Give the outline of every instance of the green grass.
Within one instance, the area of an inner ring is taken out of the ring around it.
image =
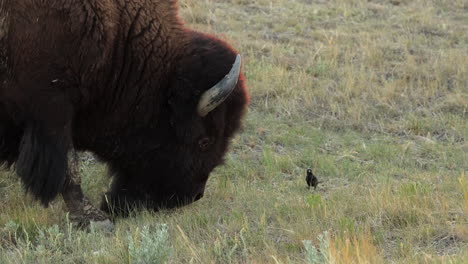
[[[134,263],[155,256],[170,263],[450,263],[463,263],[468,257],[468,118],[468,5],[463,0],[333,0],[329,1],[291,0],[203,0],[199,1],[180,1],[182,16],[191,27],[219,35],[228,40],[244,55],[244,66],[252,99],[242,133],[235,138],[225,164],[212,173],[204,198],[192,205],[177,210],[158,213],[143,212],[131,218],[117,220],[115,233],[86,232],[70,228],[60,199],[46,210],[24,195],[16,176],[4,171],[0,180],[0,263]],[[103,164],[83,163],[81,169],[85,191],[96,203],[108,184]],[[311,166],[323,182],[315,192],[306,188],[305,169]]]

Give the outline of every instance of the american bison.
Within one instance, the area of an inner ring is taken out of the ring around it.
[[[74,150],[91,152],[108,165],[112,181],[111,189],[103,198],[101,209],[124,215],[135,205],[143,205],[151,209],[170,208],[190,203],[201,198],[210,172],[222,162],[233,134],[239,129],[248,98],[241,69],[240,57],[229,44],[213,36],[188,29],[179,18],[177,0],[0,0],[0,162],[15,169],[26,190],[47,206],[58,194],[62,195],[69,210],[75,215],[84,214],[93,221],[105,215],[92,207],[82,193],[79,178],[73,171],[70,160]]]

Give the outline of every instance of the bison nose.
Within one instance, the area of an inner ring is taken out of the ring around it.
[[[203,192],[201,193],[199,193],[195,196],[194,201],[196,201],[202,198],[203,196]]]

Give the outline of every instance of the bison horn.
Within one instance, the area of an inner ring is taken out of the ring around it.
[[[207,115],[211,111],[221,104],[230,94],[234,89],[238,81],[240,72],[241,62],[241,56],[237,55],[236,59],[229,73],[220,81],[210,89],[203,93],[198,104],[197,110],[199,115],[203,117]]]

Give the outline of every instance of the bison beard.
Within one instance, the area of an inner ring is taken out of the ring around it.
[[[50,201],[53,200],[62,189],[67,171],[67,148],[60,138],[54,138],[45,134],[41,128],[36,122],[31,121],[27,123],[20,145],[19,157],[16,163],[16,172],[21,179],[26,190],[32,193],[35,197],[39,198],[46,207]]]
[[[240,57],[227,43],[212,36],[187,29],[179,19],[176,0],[94,1],[51,0],[47,1],[27,0],[22,1],[0,0],[0,164],[15,165],[16,171],[26,190],[46,206],[61,192],[70,212],[96,219],[104,219],[97,210],[87,210],[91,206],[82,193],[79,179],[69,167],[68,155],[76,150],[92,152],[109,166],[113,182],[110,191],[103,197],[102,210],[124,215],[134,208],[142,206],[150,209],[171,208],[190,203],[201,198],[210,172],[222,162],[231,138],[238,129],[249,98],[240,69]]]

